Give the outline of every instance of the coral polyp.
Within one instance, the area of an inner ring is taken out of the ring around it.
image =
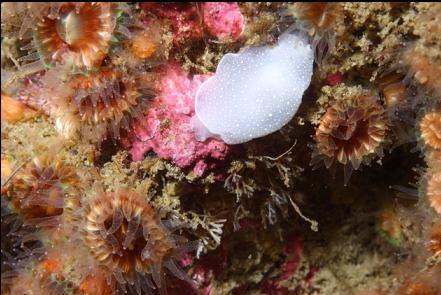
[[[27,221],[42,219],[58,216],[62,214],[65,208],[70,208],[78,205],[77,195],[75,195],[77,187],[79,183],[79,179],[75,171],[69,167],[63,164],[61,160],[51,156],[41,156],[35,158],[25,166],[15,175],[9,188],[7,194],[13,208],[16,211]]]
[[[298,26],[305,31],[311,36],[313,49],[316,53],[315,60],[320,64],[327,52],[334,50],[335,44],[335,35],[338,30],[337,28],[339,23],[343,18],[343,7],[341,3],[323,2],[319,2],[303,3],[299,2],[292,5],[288,10],[288,14],[291,14],[300,21]]]
[[[437,149],[441,149],[441,111],[435,111],[426,113],[420,122],[420,130],[421,136],[425,144],[432,148]]]
[[[360,167],[361,163],[369,157],[377,154],[382,156],[382,145],[385,139],[388,126],[384,109],[375,98],[367,94],[363,94],[339,100],[338,100],[328,108],[326,112],[321,119],[320,124],[315,133],[316,148],[314,152],[314,157],[322,158],[328,168],[336,161],[346,166],[351,166],[356,170]]]
[[[115,287],[116,287],[114,282],[108,282],[102,271],[97,271],[90,274],[82,281],[80,285],[79,290],[81,294],[90,295],[110,295],[114,294]]]
[[[90,69],[95,66],[99,65],[106,55],[109,48],[112,35],[116,25],[116,19],[113,10],[113,4],[107,3],[85,3],[81,6],[74,3],[65,3],[60,5],[56,17],[49,15],[40,19],[36,24],[34,31],[33,44],[36,48],[40,57],[46,65],[53,65],[57,63],[63,63],[69,60],[76,67]]]
[[[75,137],[79,133],[87,139],[99,141],[110,133],[111,139],[119,139],[121,127],[127,129],[132,120],[140,117],[151,95],[154,82],[147,80],[148,73],[133,74],[111,67],[106,67],[87,76],[79,74],[71,77],[69,81],[64,82],[59,80],[59,77],[51,77],[47,74],[46,83],[50,90],[53,86],[56,92],[62,90],[65,94],[51,99],[57,107],[53,109],[52,114],[55,118],[57,129],[66,138]]]
[[[134,36],[131,41],[131,49],[133,53],[137,58],[144,59],[151,57],[156,53],[159,48],[161,40],[160,41],[160,36],[157,31],[151,29],[147,30],[138,31]]]
[[[84,76],[74,77],[71,83],[72,88],[76,90],[76,95],[72,98],[78,109],[81,120],[89,124],[97,124],[109,121],[113,121],[116,124],[123,119],[126,113],[137,107],[140,95],[134,80],[130,80],[130,77],[124,76],[119,72],[111,69],[103,69],[103,70],[88,77]]]
[[[306,21],[306,25],[309,26],[310,34],[319,34],[323,35],[325,32],[330,30],[332,26],[342,14],[342,8],[341,4],[326,2],[315,2],[311,3],[300,3],[293,7],[301,20]]]
[[[428,56],[416,46],[412,46],[403,52],[403,62],[407,65],[409,69],[409,73],[417,82],[425,87],[437,95],[441,95],[441,86],[439,85],[439,81],[441,78],[441,67],[438,61],[432,59]]]
[[[441,215],[441,172],[437,172],[430,176],[428,180],[427,187],[427,195],[431,206],[437,213]]]
[[[56,260],[52,259],[46,259],[39,263],[32,262],[24,268],[21,271],[17,276],[12,279],[12,283],[10,289],[6,294],[13,295],[31,294],[40,295],[54,295],[65,294],[69,287],[59,276],[60,266]]]
[[[91,201],[85,213],[85,223],[84,227],[85,243],[93,256],[100,264],[111,272],[118,282],[124,286],[126,282],[139,288],[155,288],[151,280],[155,282],[157,289],[164,285],[163,266],[166,267],[182,280],[186,275],[176,265],[172,260],[178,258],[183,248],[179,248],[180,240],[176,240],[161,222],[155,211],[144,198],[133,191],[125,189],[120,189],[115,192],[99,194]]]

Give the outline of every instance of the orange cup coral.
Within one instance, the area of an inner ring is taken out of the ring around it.
[[[403,53],[403,60],[405,64],[409,66],[409,72],[414,78],[417,82],[425,87],[430,91],[438,95],[441,95],[441,87],[439,82],[441,78],[441,69],[440,65],[435,62],[428,57],[422,52],[419,51],[416,47],[412,46]]]
[[[85,216],[85,243],[92,255],[103,268],[107,269],[118,282],[121,288],[125,289],[128,282],[128,288],[133,288],[139,295],[142,290],[160,288],[164,285],[163,278],[163,266],[169,269],[173,274],[182,279],[187,278],[185,273],[172,261],[185,252],[179,243],[166,227],[162,224],[155,211],[146,200],[133,191],[121,188],[117,192],[101,193],[94,198],[86,209]],[[153,279],[155,286],[151,280]]]
[[[335,37],[334,35],[338,29],[338,24],[343,20],[343,7],[341,3],[325,2],[313,2],[307,3],[297,2],[288,8],[288,14],[292,14],[301,21],[299,25],[312,37],[312,45],[316,54],[315,57],[316,62],[320,64],[323,60],[326,53],[334,50],[335,44]]]
[[[318,157],[318,160],[324,159],[325,165],[329,168],[335,160],[349,168],[358,169],[363,161],[369,156],[376,154],[382,156],[382,143],[384,142],[388,126],[385,112],[383,108],[374,97],[364,94],[339,100],[329,107],[321,120],[320,124],[315,133],[316,149],[312,157]],[[318,162],[316,158],[313,163]]]
[[[154,55],[158,48],[160,41],[159,37],[153,34],[147,30],[143,30],[145,31],[140,31],[136,33],[131,41],[131,49],[133,53],[137,58],[144,59],[148,58]]]
[[[40,262],[32,260],[28,260],[26,265],[22,268],[17,270],[16,276],[10,279],[7,279],[3,287],[7,290],[6,294],[13,295],[31,294],[40,295],[54,295],[65,294],[69,290],[76,292],[76,288],[73,288],[71,284],[65,280],[61,274],[62,270],[62,266],[61,262],[57,256],[51,255]],[[2,295],[4,290],[2,288]]]
[[[25,220],[45,219],[61,215],[65,208],[78,205],[74,188],[78,186],[79,180],[77,175],[74,170],[65,165],[58,159],[48,156],[44,156],[35,158],[18,172],[14,177],[7,193],[8,198],[10,198],[12,206]]]
[[[50,15],[39,20],[34,29],[34,46],[36,47],[41,58],[46,65],[52,65],[70,59],[76,67],[90,69],[95,66],[99,65],[106,55],[108,50],[114,29],[116,25],[116,19],[112,9],[112,4],[108,3],[85,3],[82,5],[77,5],[69,2],[63,4],[58,7],[58,12],[56,16]]]
[[[430,176],[430,177],[427,184],[427,195],[429,202],[431,206],[437,213],[441,215],[441,171],[437,172]]]
[[[66,138],[74,138],[79,134],[92,141],[100,141],[109,134],[112,139],[119,139],[121,128],[128,129],[132,120],[141,117],[143,109],[147,107],[147,103],[153,92],[155,82],[147,79],[149,75],[145,73],[130,73],[111,67],[106,67],[87,76],[79,74],[72,77],[70,81],[65,82],[61,80],[51,72],[45,80],[48,89],[52,89],[51,93],[64,93],[53,98],[49,97],[55,106],[52,115],[55,119],[57,130]]]
[[[435,149],[441,149],[441,111],[434,111],[426,114],[424,116],[420,122],[420,128],[421,136],[423,139],[425,144]]]

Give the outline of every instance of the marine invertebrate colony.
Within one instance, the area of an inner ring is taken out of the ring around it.
[[[309,85],[312,73],[313,55],[310,45],[306,43],[302,35],[297,33],[287,32],[280,37],[278,46],[272,47],[263,47],[249,48],[238,54],[228,54],[223,57],[219,64],[215,75],[203,83],[197,91],[195,104],[196,116],[193,120],[193,125],[199,140],[204,140],[210,137],[219,137],[228,144],[239,144],[271,133],[278,130],[291,120],[300,105],[303,93]]]
[[[52,295],[231,294],[359,294],[363,290],[384,294],[439,294],[441,269],[440,182],[441,157],[440,72],[441,51],[440,26],[441,6],[428,3],[338,3],[234,2],[170,3],[38,2],[34,3],[2,3],[2,124],[1,128],[2,192],[2,295]],[[328,174],[342,169],[345,181],[335,181]],[[359,170],[349,182],[352,170]]]
[[[368,94],[363,94],[339,100],[338,100],[329,107],[324,115],[321,119],[319,127],[316,130],[315,136],[316,146],[313,157],[317,157],[313,161],[313,165],[323,159],[325,164],[329,168],[335,160],[345,166],[345,183],[347,182],[352,168],[357,170],[363,162],[373,155],[382,155],[382,145],[385,139],[387,129],[388,129],[386,116],[383,108],[376,99]]]
[[[130,190],[121,189],[112,193],[99,193],[89,204],[85,213],[84,236],[86,245],[99,264],[109,271],[113,278],[120,283],[121,288],[125,289],[126,282],[133,286],[139,295],[143,289],[144,293],[151,289],[164,287],[163,274],[163,266],[170,270],[174,275],[181,279],[187,278],[185,273],[174,263],[174,259],[178,259],[188,250],[183,245],[183,239],[177,240],[161,222],[154,209],[149,205],[147,201],[135,192]]]

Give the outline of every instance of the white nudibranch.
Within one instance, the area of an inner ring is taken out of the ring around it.
[[[249,48],[238,54],[226,54],[220,61],[215,74],[201,85],[196,93],[195,106],[196,115],[192,119],[193,129],[198,140],[202,141],[210,137],[220,137],[226,144],[239,144],[277,131],[290,121],[297,111],[301,102],[303,94],[310,83],[313,70],[314,55],[311,47],[308,43],[306,37],[299,33],[287,32],[281,35],[276,46],[266,46]]]

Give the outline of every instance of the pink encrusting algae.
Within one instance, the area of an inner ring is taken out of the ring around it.
[[[197,88],[208,76],[196,75],[192,78],[175,63],[171,62],[160,70],[159,74],[160,92],[153,102],[145,118],[135,123],[128,137],[121,142],[129,149],[133,160],[138,161],[143,159],[146,152],[154,151],[160,158],[173,161],[176,165],[182,168],[194,165],[195,174],[202,175],[208,166],[209,159],[224,160],[231,148],[220,140],[210,139],[204,142],[197,141],[190,125],[190,120],[194,113],[194,99]]]
[[[241,13],[237,2],[206,2],[202,4],[203,10],[203,17],[204,23],[208,31],[219,39],[229,39],[237,40],[240,36],[244,30],[244,17]]]
[[[149,2],[141,4],[141,8],[149,14],[154,14],[168,20],[172,29],[173,37],[173,42],[175,46],[179,46],[189,40],[197,40],[204,37],[204,28],[212,35],[222,40],[227,39],[237,40],[244,30],[245,20],[239,8],[238,2],[203,2],[200,7],[198,3],[154,3]]]

